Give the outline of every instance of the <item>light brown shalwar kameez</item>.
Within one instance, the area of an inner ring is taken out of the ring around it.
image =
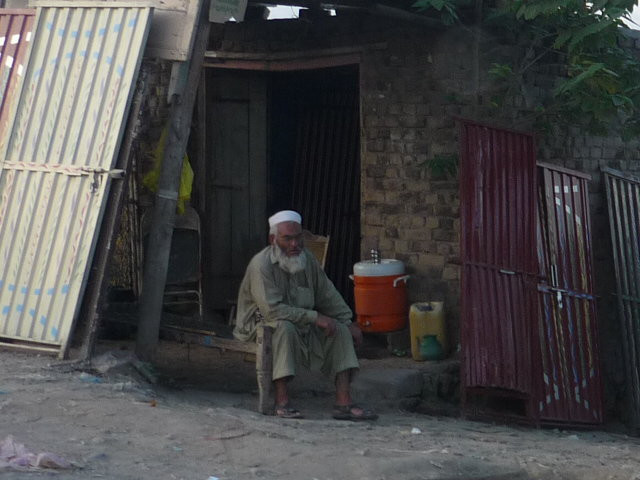
[[[273,380],[296,375],[296,365],[320,371],[331,377],[342,371],[359,367],[348,325],[351,323],[352,312],[311,253],[305,249],[301,254],[306,256],[306,266],[304,270],[295,274],[290,274],[280,268],[270,246],[255,255],[249,264],[239,290],[236,323],[233,336],[244,341],[255,341],[257,321],[261,321],[275,329],[273,336]],[[334,318],[338,323],[335,336],[329,337],[314,324],[319,313]]]

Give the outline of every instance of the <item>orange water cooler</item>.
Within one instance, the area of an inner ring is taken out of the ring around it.
[[[405,270],[403,262],[393,259],[382,259],[378,261],[370,260],[359,262],[354,265],[354,273],[351,278],[354,282],[354,292],[357,321],[363,332],[380,333],[402,330],[406,325],[408,314],[406,282],[410,275],[405,275]]]

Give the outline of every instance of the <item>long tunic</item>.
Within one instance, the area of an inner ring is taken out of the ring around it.
[[[233,335],[240,340],[247,341],[255,340],[257,323],[256,314],[258,309],[266,325],[276,328],[280,320],[286,320],[294,324],[302,334],[309,331],[310,326],[315,322],[319,312],[346,325],[351,323],[353,313],[320,266],[313,254],[304,249],[302,254],[306,256],[306,266],[304,270],[295,274],[290,274],[280,268],[270,246],[268,246],[254,256],[250,262],[240,286],[237,307],[236,324]]]

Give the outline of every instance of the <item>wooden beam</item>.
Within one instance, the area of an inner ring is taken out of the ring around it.
[[[206,59],[235,60],[258,60],[265,61],[305,59],[323,57],[335,57],[347,55],[358,55],[365,51],[374,50],[382,50],[388,47],[387,42],[379,42],[355,46],[291,51],[277,52],[237,52],[214,50],[210,50],[205,53]]]
[[[54,356],[58,355],[59,351],[59,347],[49,347],[42,345],[38,346],[34,344],[15,342],[6,342],[0,339],[0,348],[21,351],[29,350],[42,353],[47,354]]]
[[[196,94],[209,35],[209,23],[206,15],[201,13],[190,60],[184,66],[188,69],[185,83],[179,93],[174,94],[169,117],[170,122],[160,177],[152,214],[145,260],[143,284],[140,302],[140,315],[136,346],[136,353],[143,360],[152,361],[155,355],[157,347],[160,323],[176,209],[183,159],[189,134]],[[208,2],[204,1],[201,6],[206,13],[208,6]]]
[[[234,339],[223,338],[216,336],[215,332],[202,331],[170,326],[161,326],[162,334],[173,340],[178,342],[195,344],[219,349],[223,351],[232,351],[253,354],[257,353],[256,343],[252,342],[246,342]]]
[[[214,62],[206,61],[204,65],[209,68],[229,69],[276,72],[281,71],[296,71],[314,69],[329,68],[348,65],[358,65],[361,60],[360,55],[350,55],[346,56],[319,58],[288,60],[260,61],[258,60],[225,60]]]

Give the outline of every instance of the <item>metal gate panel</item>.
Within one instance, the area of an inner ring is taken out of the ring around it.
[[[568,423],[601,423],[603,419],[600,370],[597,341],[597,330],[591,256],[591,238],[587,183],[590,177],[581,173],[546,164],[540,164],[541,193],[539,209],[540,221],[538,250],[541,281],[538,288],[540,295],[540,316],[539,335],[542,371],[539,404],[540,420]]]
[[[536,182],[534,141],[532,136],[465,122],[462,127],[461,204],[461,237],[463,266],[462,281],[462,310],[463,388],[468,389],[498,389],[509,392],[519,398],[530,398],[533,392],[531,343],[536,309],[535,300],[535,277],[537,270],[535,243]]]
[[[19,89],[26,66],[25,62],[32,35],[32,28],[36,10],[0,10],[0,136],[6,131],[11,105]]]
[[[39,8],[30,59],[11,130],[1,139],[0,202],[0,341],[35,346],[64,354],[86,279],[109,181],[109,171],[115,161],[147,34],[151,8],[119,6],[115,8]]]
[[[640,427],[640,179],[609,168],[603,169],[605,179],[617,289],[618,308],[621,324],[623,352],[626,374],[626,384],[629,407],[628,408],[630,420],[634,427]]]

